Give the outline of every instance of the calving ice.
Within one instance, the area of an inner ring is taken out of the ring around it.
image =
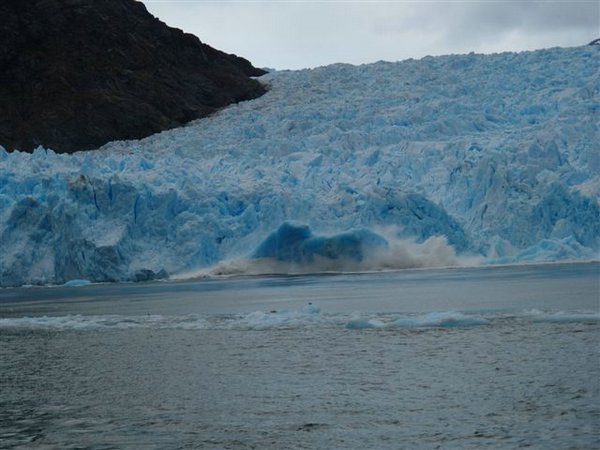
[[[5,286],[64,282],[75,279],[97,281],[139,280],[193,272],[240,262],[237,267],[286,267],[316,264],[325,270],[366,269],[459,264],[466,257],[487,263],[597,259],[600,246],[600,160],[598,154],[598,46],[487,55],[458,55],[356,66],[339,64],[310,70],[274,72],[259,78],[269,89],[263,97],[228,107],[208,118],[137,141],[115,141],[97,150],[69,155],[38,147],[32,154],[0,150],[0,285]]]

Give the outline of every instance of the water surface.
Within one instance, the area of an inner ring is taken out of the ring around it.
[[[545,449],[600,448],[600,317],[598,264],[557,265],[408,271],[389,273],[229,279],[186,282],[8,289],[0,290],[0,448],[137,448],[141,449],[220,448],[426,449],[533,448]]]

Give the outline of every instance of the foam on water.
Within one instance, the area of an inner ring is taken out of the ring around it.
[[[0,318],[0,329],[32,329],[66,331],[121,330],[132,329],[226,330],[246,330],[250,331],[294,329],[322,327],[356,330],[374,329],[379,330],[438,328],[463,328],[477,326],[499,326],[504,323],[600,323],[600,313],[589,311],[547,311],[529,310],[512,313],[488,313],[482,314],[453,311],[445,311],[422,314],[368,313],[322,313],[316,305],[309,305],[301,310],[257,311],[243,314],[209,315],[190,314],[175,316],[153,315],[128,316],[112,315],[71,315],[55,317],[42,316],[38,317]]]

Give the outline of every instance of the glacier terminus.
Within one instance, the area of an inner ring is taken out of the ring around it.
[[[517,53],[454,55],[356,66],[341,64],[296,71],[276,71],[258,78],[269,90],[263,97],[230,106],[207,118],[137,141],[114,141],[95,151],[62,154],[40,147],[32,153],[0,151],[0,285],[61,284],[70,280],[129,281],[210,274],[390,269],[465,264],[496,264],[564,260],[598,260],[600,245],[600,153],[598,128],[600,105],[600,46],[586,46]]]

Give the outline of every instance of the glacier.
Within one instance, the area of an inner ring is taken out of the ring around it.
[[[517,53],[453,55],[356,66],[341,64],[296,71],[277,71],[258,78],[269,90],[263,97],[228,107],[210,117],[136,141],[114,141],[97,150],[69,155],[38,147],[33,153],[0,151],[0,286],[65,283],[70,280],[111,281],[138,281],[202,273],[234,273],[272,260],[300,265],[326,259],[326,270],[336,270],[336,263],[357,262],[359,270],[454,265],[465,261],[498,264],[538,261],[598,259],[600,246],[600,159],[598,127],[600,104],[599,46],[586,46]],[[273,246],[273,237],[287,225],[306,237],[286,248]],[[377,258],[366,257],[364,245],[381,253]],[[302,258],[284,256],[302,248]]]

